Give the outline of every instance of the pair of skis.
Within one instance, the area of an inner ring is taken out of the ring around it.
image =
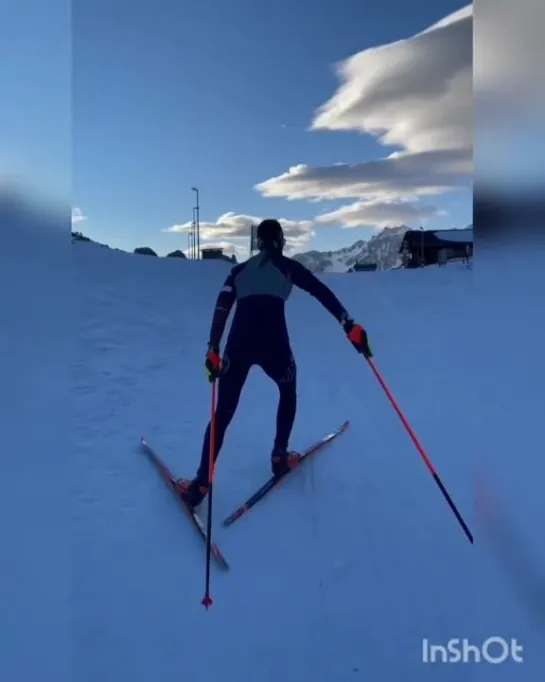
[[[223,522],[223,526],[229,526],[244,515],[260,501],[293,471],[301,466],[305,460],[313,456],[345,431],[349,425],[348,420],[339,427],[321,438],[303,451],[298,466],[279,477],[273,476],[249,498],[228,517]],[[141,438],[141,445],[161,474],[163,478],[175,495],[193,525],[206,544],[207,532],[204,523],[196,511],[187,506],[177,491],[175,478],[168,468],[144,438]],[[219,565],[228,570],[229,566],[215,542],[211,545],[212,554]]]
[[[173,492],[194,527],[205,542],[206,544],[207,536],[207,531],[204,523],[198,514],[186,504],[178,492],[176,486],[176,479],[162,460],[144,438],[141,438],[141,445],[144,450],[158,469],[167,484]],[[225,569],[230,568],[215,542],[211,544],[211,550],[212,554],[220,566]]]

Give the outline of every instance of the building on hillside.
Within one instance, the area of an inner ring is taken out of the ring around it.
[[[237,263],[236,258],[234,254],[230,257],[224,254],[222,248],[212,247],[201,248],[202,259],[214,259],[223,260],[232,263]]]
[[[404,236],[399,251],[405,268],[413,268],[436,264],[445,265],[448,261],[457,259],[469,261],[473,256],[473,227],[463,229],[441,230],[408,230]]]
[[[375,271],[378,269],[378,265],[375,263],[355,263],[354,266],[349,269],[348,272],[364,272]]]
[[[221,248],[206,247],[201,249],[202,259],[219,259],[223,258],[223,249]]]

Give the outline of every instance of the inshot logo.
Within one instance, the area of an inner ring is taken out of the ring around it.
[[[422,639],[422,659],[424,663],[482,663],[500,664],[509,660],[519,663],[523,662],[522,652],[524,648],[513,638],[509,639],[493,636],[483,641],[480,645],[471,644],[467,638],[455,638],[448,640],[445,645],[430,644],[428,639]]]

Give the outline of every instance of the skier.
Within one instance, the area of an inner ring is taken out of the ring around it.
[[[215,460],[221,449],[226,431],[235,413],[250,367],[257,364],[275,382],[279,390],[275,440],[271,455],[271,468],[274,476],[281,476],[299,463],[299,454],[288,451],[288,444],[296,414],[296,365],[291,349],[284,311],[284,306],[294,284],[316,298],[341,325],[353,346],[367,358],[372,356],[365,330],[351,318],[332,291],[300,263],[283,255],[285,240],[281,225],[276,219],[265,219],[257,228],[258,254],[233,268],[219,293],[214,310],[205,362],[205,367],[210,381],[218,380],[218,400],[215,415]],[[177,480],[177,490],[187,504],[194,509],[207,496],[211,426],[209,422],[204,438],[200,465],[194,480],[182,479]],[[220,356],[220,343],[231,309],[236,302],[236,308],[222,360]]]

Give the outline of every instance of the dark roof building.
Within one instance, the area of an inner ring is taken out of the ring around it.
[[[236,263],[236,259],[234,255],[230,257],[224,254],[222,248],[214,247],[204,247],[201,249],[202,259],[216,259]]]
[[[375,271],[378,269],[378,265],[375,263],[355,263],[352,268],[349,269],[348,272],[360,272]]]
[[[442,230],[408,230],[405,234],[399,249],[405,268],[412,268],[435,264],[443,264],[450,260],[457,259],[470,259],[473,254],[473,230],[472,226],[464,229]]]

